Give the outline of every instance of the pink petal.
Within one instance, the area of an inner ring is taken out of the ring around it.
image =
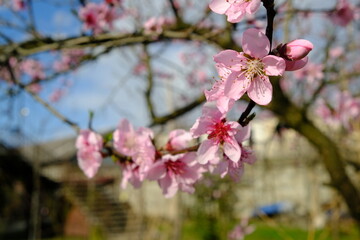
[[[225,155],[232,161],[234,162],[238,162],[240,160],[241,154],[241,149],[239,145],[235,139],[233,138],[232,138],[228,140],[230,141],[225,141],[224,145],[223,146]]]
[[[256,58],[262,58],[268,54],[270,50],[270,43],[268,39],[265,34],[260,31],[256,29],[252,28],[245,31],[242,38],[242,47],[244,52],[249,55]]]
[[[199,117],[201,118],[198,118],[190,130],[191,133],[194,138],[200,137],[202,135],[207,133],[212,125],[213,125],[213,121],[210,120],[212,119],[206,118],[206,119]]]
[[[229,98],[229,97],[224,96],[222,97],[221,97],[217,100],[216,105],[220,112],[225,113],[227,113],[232,107],[235,102],[234,100]]]
[[[168,175],[165,176],[165,177],[159,180],[158,179],[159,184],[162,189],[163,193],[166,198],[170,198],[174,196],[178,190],[178,183],[175,181],[176,180]]]
[[[228,172],[228,161],[222,161],[215,167],[217,168],[215,168],[213,173],[215,174],[219,174],[221,177],[222,178],[226,176]]]
[[[263,58],[262,61],[264,63],[264,67],[267,75],[274,76],[279,76],[283,75],[286,66],[285,61],[284,59],[276,56],[268,55]]]
[[[239,71],[241,70],[240,66],[243,65],[242,62],[243,61],[247,59],[239,53],[233,50],[224,50],[217,54],[213,57],[215,62],[221,64],[222,64],[233,71]],[[219,71],[219,75],[221,75],[220,73]]]
[[[166,173],[166,169],[163,161],[159,161],[152,165],[152,166],[147,173],[146,178],[150,180],[157,180],[162,178],[165,177]]]
[[[259,9],[261,2],[260,0],[252,0],[246,8],[246,12],[249,14],[253,14],[254,13]]]
[[[251,81],[250,80],[245,78],[244,74],[239,72],[234,72],[229,75],[229,76],[225,83],[225,85],[224,94],[228,97],[232,99],[237,100],[241,98],[242,96],[247,90],[250,85]]]
[[[236,23],[241,21],[244,17],[246,13],[244,8],[242,7],[240,7],[236,4],[232,4],[226,12],[227,17],[227,21],[231,22],[232,23]]]
[[[250,129],[249,125],[247,126],[239,128],[241,129],[236,133],[235,137],[238,143],[240,143],[248,139],[249,139],[250,135]]]
[[[100,153],[99,152],[79,151],[78,150],[77,156],[78,160],[78,164],[80,168],[88,178],[90,178],[94,177],[98,170],[101,165],[102,161],[102,157]]]
[[[224,14],[226,11],[231,5],[227,1],[221,0],[214,0],[209,4],[209,8],[214,12],[220,14]]]
[[[193,165],[193,163],[197,163],[195,161],[197,157],[197,154],[194,152],[190,152],[186,153],[182,158],[182,161],[188,165]]]
[[[300,60],[295,61],[291,61],[285,60],[286,64],[285,72],[286,71],[294,71],[298,70],[302,68],[306,65],[308,61],[308,57],[306,57]]]
[[[254,79],[253,80],[248,90],[247,91],[248,96],[255,102],[260,105],[265,105],[269,103],[272,99],[272,86],[268,78],[269,77],[264,76],[263,78],[258,77]]]
[[[200,164],[205,164],[216,157],[219,147],[220,146],[213,141],[208,139],[208,140],[203,141],[199,147],[198,151],[197,152],[198,155],[197,160]]]

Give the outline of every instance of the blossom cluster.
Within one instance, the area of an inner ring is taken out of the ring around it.
[[[97,3],[88,2],[85,6],[80,9],[78,13],[79,17],[83,22],[83,28],[85,31],[90,30],[95,34],[98,34],[113,29],[113,25],[114,21],[120,17],[118,10],[115,6],[121,5],[121,1],[117,1],[113,0],[114,1],[109,1]]]
[[[323,99],[319,99],[316,108],[316,114],[322,118],[328,124],[336,127],[340,126],[348,130],[352,130],[352,123],[360,120],[360,98],[356,98],[352,97],[350,92],[347,91],[337,92],[332,96],[335,96],[331,99],[334,100],[332,104]]]
[[[244,163],[252,164],[256,161],[253,152],[243,144],[250,136],[250,126],[241,122],[231,121],[227,119],[228,112],[233,108],[235,102],[241,98],[245,93],[256,103],[262,105],[270,103],[272,96],[272,87],[269,76],[282,76],[285,70],[292,71],[302,68],[307,62],[307,54],[312,50],[313,46],[309,41],[301,39],[282,44],[272,51],[270,41],[264,33],[257,29],[248,29],[243,34],[241,41],[243,52],[239,52],[232,50],[224,50],[214,56],[216,67],[220,76],[220,80],[215,82],[211,90],[204,90],[207,102],[203,107],[201,115],[188,132],[184,130],[175,130],[169,133],[169,139],[165,145],[159,148],[154,145],[154,134],[151,129],[143,127],[136,130],[127,120],[122,120],[113,134],[113,140],[105,143],[97,134],[89,130],[82,132],[77,141],[79,165],[88,177],[93,177],[100,165],[99,156],[112,156],[116,158],[122,172],[122,185],[124,189],[129,183],[135,187],[140,187],[144,180],[157,181],[162,190],[165,197],[172,197],[179,190],[190,193],[194,192],[194,184],[207,172],[218,174],[222,177],[228,175],[235,181],[239,181],[244,171]],[[246,1],[233,1],[213,0],[209,6],[213,11],[227,15],[230,22],[236,22],[242,19],[244,15],[254,13],[260,7],[260,0]],[[171,20],[152,18],[144,24],[144,32],[148,34],[153,33],[160,34],[164,25],[172,24]],[[194,139],[203,139],[198,145],[192,146]]]
[[[255,160],[251,150],[246,148],[243,143],[249,136],[249,129],[240,127],[238,123],[229,121],[214,107],[204,107],[204,113],[212,112],[216,115],[202,116],[196,122],[190,132],[178,129],[170,132],[168,140],[164,146],[157,148],[154,144],[154,134],[151,129],[143,127],[136,129],[124,118],[113,134],[113,141],[105,143],[100,135],[90,130],[82,130],[76,141],[78,164],[88,178],[92,178],[98,170],[104,157],[112,155],[116,159],[122,173],[122,180],[121,187],[126,188],[128,183],[137,188],[141,186],[144,180],[157,181],[162,190],[165,197],[173,197],[179,190],[190,193],[194,193],[194,184],[202,178],[205,172],[217,173],[223,177],[227,174],[236,181],[240,180],[244,167],[244,163],[252,164]],[[208,138],[198,146],[192,146],[194,138],[208,132]],[[111,147],[111,153],[107,152],[109,143]]]

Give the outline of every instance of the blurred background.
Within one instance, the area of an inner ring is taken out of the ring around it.
[[[233,182],[230,178],[207,174],[195,185],[196,191],[192,195],[179,192],[171,199],[165,198],[156,182],[145,181],[139,190],[129,185],[126,189],[120,189],[121,171],[111,158],[106,158],[97,175],[89,181],[77,165],[75,141],[79,129],[91,128],[106,136],[117,127],[120,120],[126,118],[136,127],[147,126],[154,130],[156,143],[165,143],[167,134],[174,129],[189,129],[201,114],[201,107],[205,100],[203,93],[219,78],[212,57],[223,49],[241,50],[241,34],[248,28],[266,29],[266,10],[262,5],[255,15],[246,17],[238,24],[227,23],[225,16],[211,12],[208,6],[211,1],[179,0],[105,0],[90,1],[82,0],[0,0],[0,239],[67,239],[244,239],[267,239],[350,240],[360,239],[360,107],[360,48],[359,44],[360,16],[360,0],[339,0],[317,1],[299,0],[275,1],[276,16],[274,26],[273,47],[299,38],[311,41],[315,45],[306,67],[273,79],[274,96],[271,105],[255,108],[256,116],[251,123],[251,137],[246,144],[254,150],[257,162],[247,166],[240,182]],[[245,98],[237,103],[229,116],[236,120],[245,109],[249,100]]]

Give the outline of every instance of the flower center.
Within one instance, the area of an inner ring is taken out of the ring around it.
[[[261,77],[265,75],[264,66],[263,62],[259,59],[248,59],[246,66],[243,69],[244,74],[245,72],[245,77],[250,80],[254,79],[255,77],[259,76]]]
[[[165,166],[168,172],[171,172],[176,175],[179,175],[184,173],[184,171],[186,164],[184,162],[180,161],[172,161],[170,160],[165,162]]]
[[[224,119],[220,120],[222,121],[216,123],[213,127],[213,131],[208,135],[208,139],[210,139],[215,138],[216,142],[222,144],[229,136],[228,132],[230,129],[231,128],[230,125],[224,123],[227,121]]]

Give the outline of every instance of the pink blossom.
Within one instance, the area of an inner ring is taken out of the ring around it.
[[[300,79],[304,79],[304,78],[311,84],[315,83],[316,80],[319,80],[323,78],[324,77],[324,73],[323,72],[324,68],[323,64],[308,63],[305,67],[295,72],[294,73],[295,78]]]
[[[75,68],[80,62],[82,58],[85,54],[84,50],[80,49],[72,49],[70,50],[66,50],[61,53],[62,54],[60,60],[54,62],[53,67],[55,71],[60,72],[66,71],[72,68]]]
[[[313,49],[313,45],[310,41],[303,39],[298,39],[291,41],[288,43],[281,45],[277,48],[279,52],[280,56],[287,60],[293,61],[300,60],[307,56],[312,49]]]
[[[253,14],[259,9],[261,1],[259,0],[212,0],[212,1],[209,5],[210,9],[215,12],[219,14],[223,14],[227,15],[227,20],[232,23],[240,22],[246,14]]]
[[[329,54],[331,58],[337,58],[344,54],[344,48],[340,46],[336,47],[334,47],[329,50]]]
[[[216,105],[218,109],[221,113],[226,113],[231,109],[235,102],[234,100],[226,96],[225,95],[224,91],[225,87],[225,82],[222,78],[221,80],[215,82],[210,90],[205,90],[204,93],[207,101],[211,102],[212,101],[216,101]]]
[[[133,185],[134,187],[138,187],[145,178],[147,172],[153,163],[155,159],[155,148],[152,143],[153,134],[151,130],[147,128],[140,128],[135,131],[130,123],[124,118],[120,123],[117,129],[113,134],[114,143],[114,147],[119,153],[129,157],[131,157],[131,163],[126,162],[121,164],[123,170],[123,174],[122,187],[125,188],[129,180]]]
[[[323,118],[328,124],[335,125],[340,125],[347,129],[351,129],[351,122],[356,119],[360,119],[360,98],[353,98],[348,91],[343,91],[345,92],[336,93],[334,97],[335,102],[336,103],[332,105],[327,103],[322,99],[320,99],[317,105],[316,112],[319,116]]]
[[[33,80],[41,80],[45,78],[45,74],[43,69],[43,65],[38,61],[33,59],[27,59],[22,62],[21,63],[21,70],[25,73],[29,75],[32,79]]]
[[[298,70],[302,68],[306,65],[308,61],[308,57],[307,56],[309,53],[313,48],[313,44],[307,40],[301,39],[297,39],[285,44],[280,44],[275,50],[276,54],[281,57],[284,58],[286,66],[285,71],[294,71]]]
[[[76,141],[77,154],[78,164],[80,168],[85,174],[89,178],[94,177],[98,170],[102,162],[102,157],[101,152],[103,143],[102,136],[90,130],[81,130],[80,134]]]
[[[202,142],[199,147],[197,152],[198,156],[197,161],[202,164],[205,164],[217,157],[218,154],[220,154],[220,148],[223,152],[231,161],[238,162],[240,158],[241,154],[241,149],[238,143],[235,138],[235,134],[239,131],[240,126],[239,123],[231,121],[226,121],[224,114],[220,112],[217,108],[211,107],[205,105],[203,109],[202,116],[196,120],[190,131],[195,138],[199,137],[204,134],[208,134],[207,139]]]
[[[169,134],[169,139],[166,145],[165,149],[169,151],[180,150],[189,147],[189,143],[193,140],[192,135],[191,133],[186,131],[182,129],[178,129],[171,131]]]
[[[144,62],[139,62],[139,63],[135,65],[133,69],[133,73],[136,75],[140,75],[146,73],[147,69],[147,68]]]
[[[219,174],[222,178],[228,175],[231,177],[233,181],[240,181],[242,174],[243,176],[244,170],[244,163],[250,164],[250,165],[254,164],[256,160],[255,156],[250,148],[243,146],[242,142],[246,141],[249,137],[250,135],[250,127],[246,127],[242,128],[236,133],[235,138],[237,141],[241,149],[241,155],[240,160],[236,162],[232,161],[227,157],[225,156],[223,161],[215,162],[212,163],[216,165],[212,173]]]
[[[120,165],[122,168],[122,173],[121,188],[126,189],[128,181],[129,182],[130,182],[133,187],[136,188],[142,187],[141,186],[145,176],[143,172],[140,172],[140,166],[132,162],[126,162],[124,163],[120,163]]]
[[[105,0],[105,2],[109,4],[114,6],[118,6],[122,5],[123,1],[124,0]]]
[[[49,97],[49,101],[54,103],[59,101],[65,93],[66,92],[62,89],[57,89],[51,93]]]
[[[42,86],[40,84],[36,83],[33,83],[29,85],[28,88],[30,92],[37,94],[42,90]]]
[[[203,71],[196,69],[195,69],[187,75],[187,80],[191,86],[196,86],[197,83],[203,84],[206,83],[207,79],[208,78],[206,73]]]
[[[14,80],[18,80],[20,78],[21,72],[20,68],[20,64],[16,58],[14,57],[10,57],[9,60],[9,64],[12,69],[14,76],[16,79]],[[0,79],[12,84],[13,80],[8,68],[5,66],[1,66],[0,64]]]
[[[106,3],[102,3],[98,4],[90,2],[80,9],[78,15],[79,13],[79,17],[84,23],[83,29],[87,30],[91,30],[95,33],[93,34],[98,34],[102,32],[107,30],[111,30],[113,27],[113,21],[120,17],[117,13],[115,8],[111,7],[107,4]]]
[[[333,23],[343,27],[347,25],[353,20],[355,16],[354,12],[354,8],[352,5],[351,6],[347,0],[339,0],[337,4],[336,8],[334,12],[330,14],[330,18]]]
[[[26,8],[26,4],[24,0],[12,0],[12,9],[15,11],[20,11],[25,9]]]
[[[196,153],[190,151],[189,153],[172,156],[173,155],[167,155],[163,156],[160,160],[153,164],[151,168],[148,172],[147,178],[150,180],[157,180],[162,190],[165,197],[169,198],[174,196],[178,190],[185,191],[183,192],[193,193],[195,190],[193,184],[201,178],[203,170],[200,165],[196,161]]]
[[[251,226],[248,225],[248,219],[243,219],[239,224],[235,226],[233,230],[228,234],[229,239],[234,240],[243,240],[245,236],[250,234],[255,231],[255,227]]]
[[[231,72],[225,81],[225,87],[224,92],[227,97],[237,100],[246,92],[253,101],[261,105],[266,105],[272,100],[272,86],[268,76],[281,76],[285,69],[285,60],[276,56],[268,55],[270,48],[270,43],[266,35],[256,29],[249,29],[244,32],[242,40],[242,47],[244,52],[238,52],[231,50],[225,50],[214,56],[214,61],[219,64],[220,68],[226,68]]]
[[[306,65],[308,61],[308,57],[303,57],[305,58],[298,60],[294,61],[286,60],[285,58],[285,62],[286,66],[285,71],[295,71],[300,69],[306,66]]]
[[[157,34],[161,34],[163,30],[164,26],[171,25],[175,23],[174,19],[170,18],[162,17],[157,18],[153,17],[149,19],[144,23],[144,33],[147,34],[153,34],[153,33]]]

